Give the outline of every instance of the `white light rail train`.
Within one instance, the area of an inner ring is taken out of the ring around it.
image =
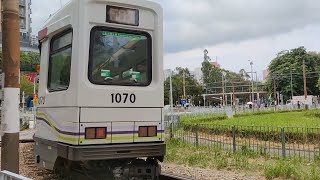
[[[160,167],[157,161],[163,161],[166,149],[164,132],[163,91],[163,18],[161,6],[155,3],[143,0],[72,0],[47,20],[39,35],[41,56],[39,88],[35,141],[35,157],[37,166],[51,170],[62,168],[67,169],[79,162],[87,169],[103,164],[103,168],[110,171],[114,179],[130,179],[135,177],[143,179],[158,179],[160,174]]]

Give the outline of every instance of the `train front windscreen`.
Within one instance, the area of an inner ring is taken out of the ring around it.
[[[146,86],[150,84],[152,76],[151,55],[151,38],[147,33],[139,32],[128,32],[111,30],[101,27],[92,28],[91,37],[89,71],[89,79],[93,84],[106,85],[115,85],[138,86]]]

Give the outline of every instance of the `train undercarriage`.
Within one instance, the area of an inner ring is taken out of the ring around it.
[[[159,164],[157,159],[153,158],[141,159],[134,159],[112,160],[101,160],[80,162],[76,162],[68,160],[60,157],[57,161],[54,169],[61,179],[95,179],[118,180],[159,180],[161,173],[161,168]]]
[[[62,179],[90,179],[125,180],[158,180],[161,173],[161,168],[158,162],[163,162],[165,151],[165,143],[153,143],[131,144],[103,145],[75,146],[49,141],[34,137],[35,141],[35,156],[37,165],[40,167],[55,171]],[[149,157],[147,158],[137,158],[139,157]]]

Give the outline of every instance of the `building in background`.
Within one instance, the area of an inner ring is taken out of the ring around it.
[[[31,22],[32,22],[31,15],[31,0],[19,0],[19,4],[20,22],[20,38],[21,46],[26,46],[30,45],[31,33],[32,33]]]
[[[30,40],[30,45],[34,47],[35,45],[37,47],[39,44],[38,36],[34,35],[31,35]]]
[[[19,0],[19,5],[20,25],[20,42],[21,50],[28,51],[38,51],[37,47],[38,45],[38,41],[37,36],[32,36],[32,29],[31,24],[32,22],[31,13],[32,15],[31,6],[32,1],[30,0]],[[0,38],[1,42],[0,47],[2,47],[2,28],[0,24]],[[1,12],[2,10],[2,1],[4,0],[1,0],[0,2]],[[0,16],[0,21],[2,21],[2,16]]]
[[[194,76],[198,83],[203,84],[203,80],[202,79],[203,75],[202,71],[200,67],[197,68],[196,67],[193,73]]]
[[[201,68],[202,67],[197,67],[199,68],[195,68],[194,71],[191,72],[191,73],[195,78],[199,84],[203,84],[203,74]],[[215,61],[208,61],[213,67],[217,68],[221,68],[221,67],[217,60]]]
[[[209,61],[209,63],[213,66],[217,68],[221,68],[220,63],[219,65],[218,61]]]

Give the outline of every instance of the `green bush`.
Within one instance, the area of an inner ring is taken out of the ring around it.
[[[287,179],[296,178],[298,174],[297,171],[296,167],[288,161],[284,160],[279,160],[281,161],[278,161],[274,164],[266,165],[265,168],[264,172],[265,176],[267,179],[282,178]]]
[[[305,172],[305,178],[303,179],[314,180],[318,180],[320,179],[320,175],[319,171],[320,171],[319,167],[317,165],[313,164],[311,167],[311,168],[310,172]]]
[[[239,153],[235,153],[233,156],[233,160],[234,166],[238,169],[248,169],[249,167],[249,162],[248,158],[249,156],[244,155],[246,154]]]
[[[225,157],[221,156],[215,156],[214,161],[217,169],[219,170],[227,167],[228,165],[228,161]]]

